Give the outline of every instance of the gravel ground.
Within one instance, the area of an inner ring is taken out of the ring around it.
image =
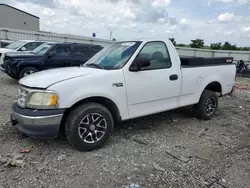
[[[0,188],[6,187],[21,188],[48,188],[53,187],[96,188],[127,187],[133,183],[139,184],[140,188],[193,187],[244,188],[250,188],[250,79],[237,79],[237,84],[244,85],[245,89],[237,89],[234,94],[220,99],[220,105],[215,117],[209,121],[202,121],[193,117],[188,108],[163,113],[117,124],[114,134],[106,146],[96,151],[88,152],[80,152],[71,147],[62,134],[58,139],[45,141],[32,139],[23,136],[12,127],[9,122],[10,111],[18,83],[0,72],[0,181]],[[28,151],[20,156],[20,150],[24,148]]]

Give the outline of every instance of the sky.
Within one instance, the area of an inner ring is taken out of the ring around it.
[[[92,33],[96,33],[96,37],[106,39],[110,39],[110,31],[112,31],[112,38],[119,40],[131,40],[145,38],[170,38],[174,37],[178,43],[189,44],[192,39],[200,38],[205,40],[206,45],[215,42],[223,42],[228,41],[239,46],[250,46],[250,0],[0,0],[0,3],[5,3],[40,17],[40,30],[92,37]]]

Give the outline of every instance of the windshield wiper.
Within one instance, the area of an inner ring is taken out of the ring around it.
[[[101,65],[93,63],[88,64],[84,65],[88,67],[93,67],[101,69],[103,69],[105,68],[101,66]]]

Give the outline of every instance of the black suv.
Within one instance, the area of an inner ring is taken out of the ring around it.
[[[75,66],[79,66],[83,64],[103,48],[100,45],[68,43],[57,43],[49,42],[42,45],[35,50],[29,53],[18,54],[12,53],[8,53],[5,55],[4,62],[1,66],[0,69],[4,72],[11,77],[15,79],[20,79],[36,72],[48,69],[55,68]]]

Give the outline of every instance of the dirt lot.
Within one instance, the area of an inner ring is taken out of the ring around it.
[[[127,187],[133,183],[138,183],[141,188],[193,187],[246,188],[250,186],[250,79],[238,79],[237,83],[243,86],[247,89],[237,89],[233,96],[228,96],[220,99],[220,105],[216,115],[211,121],[201,121],[193,117],[188,108],[155,115],[125,122],[117,125],[113,136],[105,147],[97,151],[91,152],[79,152],[70,146],[63,135],[55,140],[41,141],[28,138],[21,135],[9,123],[10,112],[18,84],[13,80],[0,72],[0,181],[0,187],[45,188],[55,187],[96,188]],[[30,152],[18,156],[21,148],[29,149]],[[5,165],[12,157],[21,157],[20,159],[9,161],[11,164]]]

